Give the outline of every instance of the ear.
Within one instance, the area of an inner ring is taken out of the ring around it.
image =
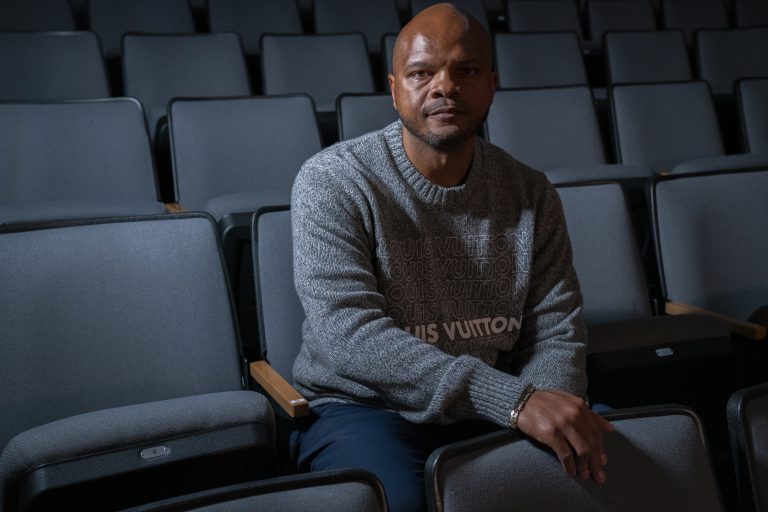
[[[395,77],[393,73],[389,73],[388,76],[388,80],[390,88],[390,92],[394,109],[397,111],[397,107],[395,99],[395,92],[396,86]]]

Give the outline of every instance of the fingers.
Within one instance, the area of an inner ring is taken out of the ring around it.
[[[533,394],[519,416],[518,426],[520,430],[553,449],[564,469],[571,476],[578,476],[584,479],[591,478],[602,484],[606,478],[604,467],[607,463],[607,456],[603,446],[602,437],[604,433],[613,431],[613,426],[606,420],[591,410],[582,399],[568,393],[538,390]]]

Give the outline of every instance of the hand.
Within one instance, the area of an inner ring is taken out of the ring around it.
[[[604,432],[612,432],[614,428],[609,422],[591,410],[583,399],[565,392],[538,390],[532,394],[519,415],[517,425],[519,430],[536,440],[552,448],[567,473],[572,476],[578,475],[584,479],[592,478],[600,484],[605,481],[604,467],[607,463],[607,456],[603,448],[602,437]]]

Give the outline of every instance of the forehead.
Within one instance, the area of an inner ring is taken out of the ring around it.
[[[488,46],[478,34],[471,30],[456,30],[446,26],[446,29],[427,32],[418,32],[413,35],[405,46],[403,54],[403,65],[411,62],[430,60],[476,60],[481,61],[490,60],[490,52]]]

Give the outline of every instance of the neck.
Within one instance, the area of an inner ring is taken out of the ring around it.
[[[457,147],[447,151],[437,150],[412,134],[403,126],[403,145],[406,153],[411,162],[418,171],[432,183],[445,187],[457,186],[463,182],[468,172],[472,162],[474,150],[474,135]]]

